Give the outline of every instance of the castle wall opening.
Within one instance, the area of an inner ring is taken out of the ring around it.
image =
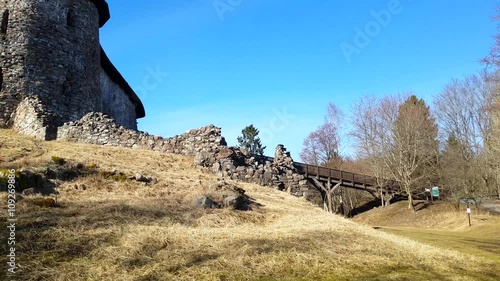
[[[0,33],[4,35],[7,33],[8,24],[9,16],[9,10],[5,10],[2,14],[2,19],[0,27]]]

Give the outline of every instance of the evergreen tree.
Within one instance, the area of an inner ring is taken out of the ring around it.
[[[430,184],[434,180],[437,161],[438,145],[437,137],[438,135],[438,129],[434,118],[424,100],[412,95],[399,107],[399,112],[392,131],[393,146],[388,158],[388,166],[393,174],[394,178],[399,182],[403,190],[408,194],[409,208],[413,208],[412,192]]]
[[[251,124],[243,129],[242,132],[242,136],[238,136],[237,140],[240,146],[240,147],[245,148],[248,153],[252,155],[263,155],[264,153],[265,146],[262,146],[262,144],[259,137],[258,138],[259,130],[252,125],[254,124]]]

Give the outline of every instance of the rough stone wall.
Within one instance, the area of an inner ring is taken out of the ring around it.
[[[122,88],[114,82],[112,80],[106,72],[101,67],[100,76],[100,86],[102,97],[101,104],[102,112],[112,117],[118,125],[124,126],[126,128],[136,130],[137,126],[135,107],[130,100]]]
[[[50,121],[51,130],[67,121],[76,120],[88,112],[101,110],[101,100],[99,83],[92,83],[100,78],[99,16],[96,6],[89,0],[58,0],[44,1],[22,0],[3,0],[0,9],[3,13],[8,10],[9,16],[6,31],[2,37],[1,66],[4,77],[0,94],[1,116],[1,126],[9,126],[13,113],[21,101],[27,96],[36,95],[44,106],[55,113],[56,119]],[[40,123],[47,123],[44,119]]]
[[[197,152],[217,153],[221,147],[226,145],[224,138],[220,135],[221,129],[211,125],[195,130],[191,130],[183,134],[170,138],[164,138],[157,136],[153,136],[143,132],[127,129],[122,126],[117,125],[111,117],[101,113],[88,113],[81,119],[77,121],[66,123],[58,129],[57,136],[58,139],[79,142],[102,145],[116,146],[145,149],[194,156]]]
[[[218,153],[212,154],[202,152],[197,154],[195,158],[195,164],[206,167],[219,176],[219,177],[255,183],[265,186],[271,186],[277,189],[288,192],[296,196],[311,198],[318,195],[316,191],[311,189],[305,176],[297,172],[293,164],[293,160],[282,144],[278,145],[275,154],[275,158],[248,155],[238,147],[226,147],[220,148]]]
[[[246,152],[237,147],[229,147],[221,135],[221,129],[211,125],[198,129],[190,130],[183,134],[169,138],[164,138],[150,135],[146,133],[127,129],[116,124],[112,118],[101,113],[89,113],[80,120],[73,122],[66,123],[58,129],[57,139],[94,144],[136,148],[194,156],[196,165],[203,167],[215,173],[220,177],[255,183],[266,186],[271,186],[278,189],[286,191],[296,196],[302,196],[308,199],[316,198],[320,195],[317,190],[311,187],[304,175],[299,174],[294,167],[293,160],[282,144],[277,146],[274,158],[247,155]]]
[[[42,104],[37,96],[30,96],[25,98],[22,102],[18,104],[13,120],[13,128],[19,133],[32,136],[41,139],[50,140],[56,138],[57,132],[55,127],[51,126],[60,116],[50,111]]]
[[[17,105],[21,100],[21,93],[25,91],[25,70],[24,63],[28,44],[27,27],[22,20],[23,16],[21,11],[26,8],[27,3],[20,1],[10,1],[0,0],[0,14],[1,18],[0,43],[0,73],[1,77],[0,98],[0,127],[10,126],[12,122],[10,120]]]

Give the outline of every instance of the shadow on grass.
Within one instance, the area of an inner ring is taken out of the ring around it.
[[[116,244],[123,234],[118,231],[108,230],[112,227],[125,227],[129,225],[176,224],[192,226],[194,220],[211,210],[193,210],[189,207],[166,205],[162,208],[149,206],[131,205],[120,202],[107,202],[96,206],[70,203],[66,203],[58,208],[47,208],[33,207],[23,212],[18,212],[18,220],[16,224],[16,249],[19,259],[25,264],[32,264],[19,270],[21,275],[30,271],[38,264],[47,267],[56,267],[59,262],[65,262],[80,257],[87,257],[95,249]],[[0,227],[2,227],[1,236],[6,238],[7,232],[7,219],[3,217]],[[5,254],[10,246],[5,243],[0,243],[0,251]],[[3,254],[0,262],[5,259]]]
[[[157,258],[157,253],[161,251],[169,251],[169,244],[161,237],[151,236],[148,241],[141,241],[142,247],[127,258],[114,259],[105,257],[125,273],[139,272],[147,268],[152,271],[143,277],[136,276],[135,280],[166,280],[161,278],[165,276],[181,276],[213,270],[227,277],[242,270],[244,276],[253,276],[243,280],[284,280],[306,280],[312,276],[317,280],[398,280],[452,280],[448,273],[440,272],[441,262],[455,276],[465,276],[479,280],[496,280],[495,271],[488,268],[481,270],[471,270],[462,264],[452,264],[446,261],[436,261],[436,266],[432,267],[415,260],[404,260],[395,247],[382,251],[374,245],[371,248],[368,242],[370,238],[358,233],[351,235],[341,232],[310,231],[286,237],[240,239],[236,238],[225,242],[223,249],[214,247],[210,242],[196,249],[187,248],[179,250],[168,263]],[[36,208],[20,216],[16,237],[19,242],[17,246],[18,256],[24,265],[17,276],[22,280],[52,280],[53,276],[42,269],[49,268],[56,272],[62,263],[82,267],[78,260],[83,259],[88,260],[95,259],[94,264],[99,263],[99,256],[94,256],[92,251],[110,246],[118,247],[123,232],[110,230],[111,227],[134,225],[164,224],[167,228],[170,223],[192,226],[193,221],[207,212],[207,210],[195,210],[179,205],[153,205],[149,206],[129,205],[122,202],[107,202],[97,206],[68,205],[64,208],[52,209]],[[250,264],[240,268],[226,268],[231,262],[211,262],[218,259],[231,259],[232,255],[226,256],[225,250],[238,252]],[[273,264],[274,268],[264,271],[258,264],[260,260],[273,259],[277,258],[284,260]],[[336,267],[348,268],[350,272],[349,276],[342,276],[327,270]],[[357,257],[366,256],[367,261],[360,264],[349,261],[351,255]],[[323,259],[322,264],[318,264],[313,257],[317,255]],[[5,242],[0,247],[3,252],[7,250]],[[377,260],[379,256],[383,259],[392,261],[386,262]],[[354,245],[366,245],[363,250]],[[92,267],[93,263],[87,263],[83,267]],[[174,237],[182,240],[190,237]],[[374,259],[371,265],[369,259]],[[87,273],[82,271],[83,277]]]
[[[423,210],[427,208],[431,205],[431,202],[425,201],[419,201],[414,204],[414,209],[415,211],[419,211]]]
[[[440,260],[435,261],[436,266],[432,266],[422,263],[416,259],[404,260],[402,253],[393,253],[389,247],[382,255],[378,249],[367,248],[363,250],[357,249],[348,245],[358,245],[362,243],[366,244],[365,238],[355,237],[348,237],[330,232],[310,232],[300,237],[281,239],[269,239],[265,238],[253,239],[242,239],[228,247],[240,247],[246,245],[245,250],[242,255],[250,257],[284,254],[294,256],[315,253],[321,257],[325,257],[322,263],[328,264],[328,255],[332,261],[331,268],[341,267],[349,269],[349,275],[335,275],[335,273],[321,272],[315,280],[456,280],[457,276],[473,278],[470,280],[498,280],[499,275],[493,265],[485,265],[484,267],[471,269],[467,264],[454,263]],[[305,266],[309,262],[305,260],[296,265],[290,265],[289,269],[278,268],[275,276],[266,276],[265,280],[281,280],[279,276],[286,270],[290,276],[296,277],[285,280],[310,280],[311,271],[315,271],[314,267]],[[345,246],[332,249],[315,243],[315,241],[323,241],[327,243],[337,243]],[[366,261],[359,263],[349,261],[351,256],[362,256],[366,256]],[[260,280],[265,276],[261,276],[255,280]],[[381,262],[388,259],[392,262]],[[443,265],[447,270],[442,272]],[[380,257],[380,261],[377,260],[376,256]]]

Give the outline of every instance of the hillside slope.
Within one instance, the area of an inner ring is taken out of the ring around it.
[[[500,222],[500,217],[491,215],[483,209],[477,208],[471,204],[471,227],[469,227],[465,204],[458,205],[455,203],[447,201],[441,201],[427,202],[424,200],[416,200],[415,203],[416,212],[409,210],[407,201],[400,201],[383,208],[379,207],[360,214],[353,218],[354,221],[374,226],[403,227],[430,228],[444,228],[455,231],[473,230],[480,229],[491,224],[491,222]],[[500,236],[500,227],[497,234]]]
[[[28,167],[45,167],[53,155],[70,162],[98,168],[103,171],[119,171],[131,176],[139,172],[158,179],[157,183],[149,185],[135,181],[105,177],[102,173],[76,177],[70,180],[56,180],[59,192],[58,207],[46,208],[27,204],[29,197],[18,203],[18,222],[16,230],[18,261],[20,268],[16,276],[18,280],[444,280],[495,280],[499,278],[497,264],[453,251],[443,250],[379,231],[324,212],[306,201],[272,189],[251,184],[237,183],[257,204],[252,211],[237,211],[226,209],[203,210],[194,208],[191,203],[201,195],[214,191],[217,187],[218,178],[195,167],[190,157],[139,150],[60,142],[43,142],[20,136],[8,130],[0,130],[0,169]],[[6,228],[6,211],[0,214],[1,227]],[[8,247],[3,236],[0,250],[5,253]],[[1,205],[5,210],[6,196],[3,192]],[[6,264],[2,253],[1,263]]]
[[[357,222],[373,226],[382,231],[395,234],[445,249],[451,249],[476,256],[488,259],[496,263],[500,270],[500,216],[490,214],[485,210],[472,207],[471,220],[471,226],[469,226],[465,205],[458,206],[450,202],[438,201],[429,205],[424,201],[417,201],[417,205],[420,210],[415,213],[407,208],[407,202],[398,202],[387,207],[374,209],[356,216],[353,220]]]

